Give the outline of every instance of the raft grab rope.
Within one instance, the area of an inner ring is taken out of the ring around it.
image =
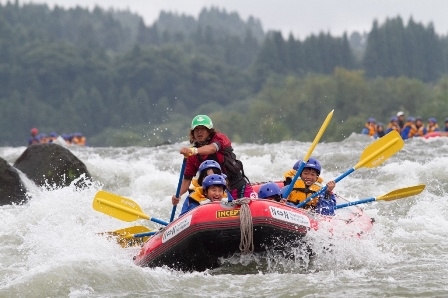
[[[252,201],[248,198],[244,198],[240,199],[234,200],[230,203],[233,206],[240,205],[240,221],[241,239],[239,247],[240,251],[244,254],[253,253],[254,249],[253,238],[253,224],[251,212],[248,204]]]

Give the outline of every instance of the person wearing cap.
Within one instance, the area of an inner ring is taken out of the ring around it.
[[[415,125],[415,118],[413,117],[408,117],[406,122],[401,132],[401,136],[403,140],[405,140],[411,138],[417,133],[417,129]]]
[[[398,131],[396,132],[400,133],[401,129],[398,123],[398,117],[396,116],[394,116],[390,118],[390,121],[387,127],[385,132],[386,134],[393,130]]]
[[[373,137],[376,135],[377,129],[376,122],[375,118],[371,118],[373,117],[369,118],[368,119],[366,123],[364,128],[362,129],[361,134],[364,134]]]
[[[437,123],[437,122],[436,118],[432,117],[428,119],[428,123],[426,127],[424,129],[424,134],[430,133],[432,132],[436,132],[440,131],[440,129]]]
[[[400,130],[402,130],[406,122],[405,119],[405,115],[403,111],[399,111],[396,116],[397,116],[398,120],[398,124],[400,128]]]
[[[39,132],[37,128],[32,128],[30,131],[30,137],[28,141],[28,146],[35,144],[39,144],[40,142],[38,136]]]
[[[224,134],[215,130],[211,119],[206,115],[198,115],[193,118],[189,136],[192,147],[182,147],[179,152],[187,158],[184,175],[180,189],[179,196],[187,192],[193,178],[197,173],[202,162],[206,160],[214,160],[220,165],[222,173],[227,175],[227,179],[229,183],[229,190],[232,197],[237,198],[249,197],[256,198],[257,196],[252,187],[248,179],[244,173],[243,164],[238,160],[233,152],[233,148],[230,139]],[[173,195],[172,200],[173,205],[178,205],[180,198]]]

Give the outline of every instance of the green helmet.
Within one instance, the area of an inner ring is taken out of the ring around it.
[[[211,119],[206,115],[198,115],[194,117],[191,124],[191,130],[194,130],[195,127],[200,126],[204,126],[208,128],[209,129],[213,128],[213,124]]]

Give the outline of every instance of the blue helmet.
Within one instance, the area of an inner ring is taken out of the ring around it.
[[[280,188],[276,183],[272,182],[269,182],[262,185],[259,190],[258,195],[259,198],[264,199],[268,197],[278,195],[281,197],[282,197],[282,193]]]
[[[217,169],[221,170],[221,167],[218,162],[217,162],[213,160],[206,160],[202,162],[199,167],[199,172],[203,172],[201,171],[211,168],[219,168]]]
[[[408,117],[407,120],[409,122],[415,122],[415,118],[413,117]]]
[[[368,118],[367,122],[370,123],[376,123],[376,119],[372,117],[371,117],[369,118]]]
[[[225,179],[220,175],[216,174],[212,174],[205,177],[202,183],[203,190],[204,189],[206,189],[213,185],[220,185],[224,186],[224,190],[225,190],[227,185]]]
[[[298,170],[299,167],[302,161],[303,160],[299,160],[294,164],[293,168],[294,170]]]
[[[437,123],[437,122],[436,118],[432,117],[427,120],[430,122]]]
[[[314,158],[310,158],[306,164],[305,163],[304,169],[307,168],[311,168],[316,170],[317,171],[317,175],[319,176],[321,172],[321,166],[319,162]]]
[[[390,118],[390,122],[393,122],[398,121],[398,117],[394,116]]]
[[[448,118],[446,118],[445,121],[446,124],[448,122]]]

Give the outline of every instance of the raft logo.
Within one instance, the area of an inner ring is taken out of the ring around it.
[[[220,210],[216,211],[216,218],[236,217],[238,217],[240,214],[240,209],[235,209],[233,210]]]
[[[378,164],[382,164],[380,163],[384,162],[385,158],[383,154],[382,156],[377,158],[377,159],[372,162],[373,167],[374,166]]]
[[[192,216],[190,215],[188,216],[187,216],[165,231],[162,238],[162,243],[164,243],[170,239],[177,235],[181,232],[189,227],[191,223],[191,220]]]
[[[137,209],[134,207],[136,207],[135,203],[131,202],[127,200],[123,200],[122,198],[121,202],[122,204],[130,206],[132,209]]]
[[[269,207],[272,217],[277,219],[295,224],[307,227],[310,227],[310,222],[309,218],[305,215],[287,210],[271,206]]]

